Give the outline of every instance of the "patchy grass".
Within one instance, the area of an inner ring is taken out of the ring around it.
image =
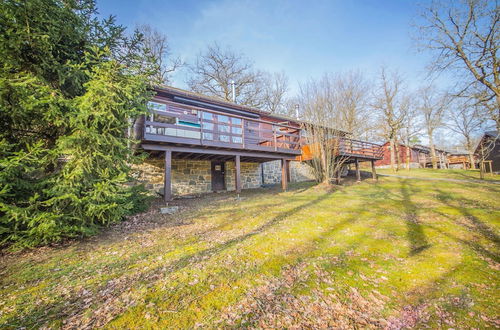
[[[307,327],[455,327],[499,327],[500,278],[499,273],[500,187],[470,183],[410,180],[384,177],[377,183],[367,180],[328,191],[310,184],[293,185],[291,191],[265,190],[245,191],[239,201],[231,194],[216,194],[197,200],[179,201],[182,211],[175,216],[159,215],[156,206],[148,213],[133,218],[90,240],[18,254],[3,255],[0,260],[0,327],[92,327],[105,326],[109,328],[168,327],[290,327],[300,325]]]
[[[480,175],[479,170],[448,169],[438,169],[422,168],[406,170],[407,169],[400,169],[399,171],[395,172],[388,168],[381,168],[377,169],[377,173],[384,174],[393,174],[405,176],[428,178],[443,178],[447,179],[470,180],[480,180]],[[500,175],[486,173],[485,178],[486,181],[500,181]]]

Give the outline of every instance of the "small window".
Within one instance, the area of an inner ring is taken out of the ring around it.
[[[153,101],[149,101],[147,104],[148,109],[152,110],[163,111],[167,111],[167,105],[165,104]]]
[[[241,125],[241,119],[239,118],[232,118],[231,120],[232,124],[237,125]]]
[[[218,126],[218,131],[224,133],[229,133],[230,131],[230,127],[226,125],[220,124]]]
[[[211,133],[203,133],[203,139],[206,140],[213,140],[213,134]]]
[[[213,119],[213,114],[211,113],[205,112],[204,111],[202,116],[204,120],[208,120],[212,121]]]
[[[199,129],[200,125],[200,124],[195,122],[185,121],[179,120],[178,124],[181,125],[193,127],[198,127]]]
[[[229,123],[229,117],[224,115],[217,115],[217,118],[218,122],[223,123]]]
[[[240,134],[241,136],[242,132],[242,129],[239,127],[232,127],[232,133],[235,134]]]
[[[214,128],[214,124],[210,123],[205,123],[204,121],[203,126],[203,128],[207,130],[213,130]]]
[[[232,139],[233,143],[237,143],[240,144],[242,143],[242,139],[241,137],[237,137],[233,136]]]
[[[219,140],[223,142],[230,142],[230,137],[226,135],[219,135]]]
[[[174,124],[176,123],[176,118],[171,116],[156,114],[157,113],[153,114],[153,121],[161,123]]]

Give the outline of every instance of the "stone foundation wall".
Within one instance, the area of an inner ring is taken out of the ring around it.
[[[290,182],[301,182],[314,180],[310,166],[304,163],[295,161],[290,161]],[[262,164],[264,172],[264,184],[276,184],[281,183],[281,160],[267,162]]]
[[[211,191],[211,174],[210,161],[198,161],[188,160],[172,159],[172,193],[175,195],[181,195],[202,193]],[[140,172],[139,177],[139,181],[145,183],[148,190],[158,192],[162,190],[164,185],[164,159],[149,158],[137,168]]]
[[[172,159],[172,193],[175,195],[185,195],[212,192],[211,177],[211,161],[203,161]],[[157,192],[162,192],[164,184],[164,158],[148,158],[140,165],[135,168],[138,172],[138,180],[146,185],[147,190]],[[241,180],[243,189],[256,188],[260,187],[261,183],[261,177],[260,168],[258,163],[247,163],[241,162]],[[227,190],[235,190],[235,177],[234,162],[229,161],[225,163],[225,177]]]
[[[241,179],[241,185],[243,189],[257,188],[261,186],[261,178],[260,165],[257,163],[244,163],[240,163]],[[225,173],[226,187],[227,191],[235,190],[235,162],[225,162],[226,169]]]

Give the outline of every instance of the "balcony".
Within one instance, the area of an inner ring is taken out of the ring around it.
[[[334,139],[333,148],[337,149],[336,156],[348,157],[354,160],[355,158],[369,160],[375,160],[383,158],[383,149],[381,145],[369,142],[353,139],[343,137],[339,137]],[[313,159],[313,148],[304,141],[304,144],[302,148],[302,155],[298,159],[302,161],[307,161]]]
[[[158,142],[196,146],[207,148],[230,149],[246,150],[295,155],[301,155],[300,136],[301,132],[300,128],[278,123],[249,118],[193,106],[188,106],[168,101],[160,101],[154,100],[150,105],[150,114],[146,116],[143,126],[143,142]]]

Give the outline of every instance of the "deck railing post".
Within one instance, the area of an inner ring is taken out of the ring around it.
[[[245,148],[245,121],[243,118],[241,123],[242,135],[242,147]]]
[[[273,136],[274,146],[275,151],[277,151],[277,140],[276,131],[276,127],[274,124],[272,127],[273,132]]]

